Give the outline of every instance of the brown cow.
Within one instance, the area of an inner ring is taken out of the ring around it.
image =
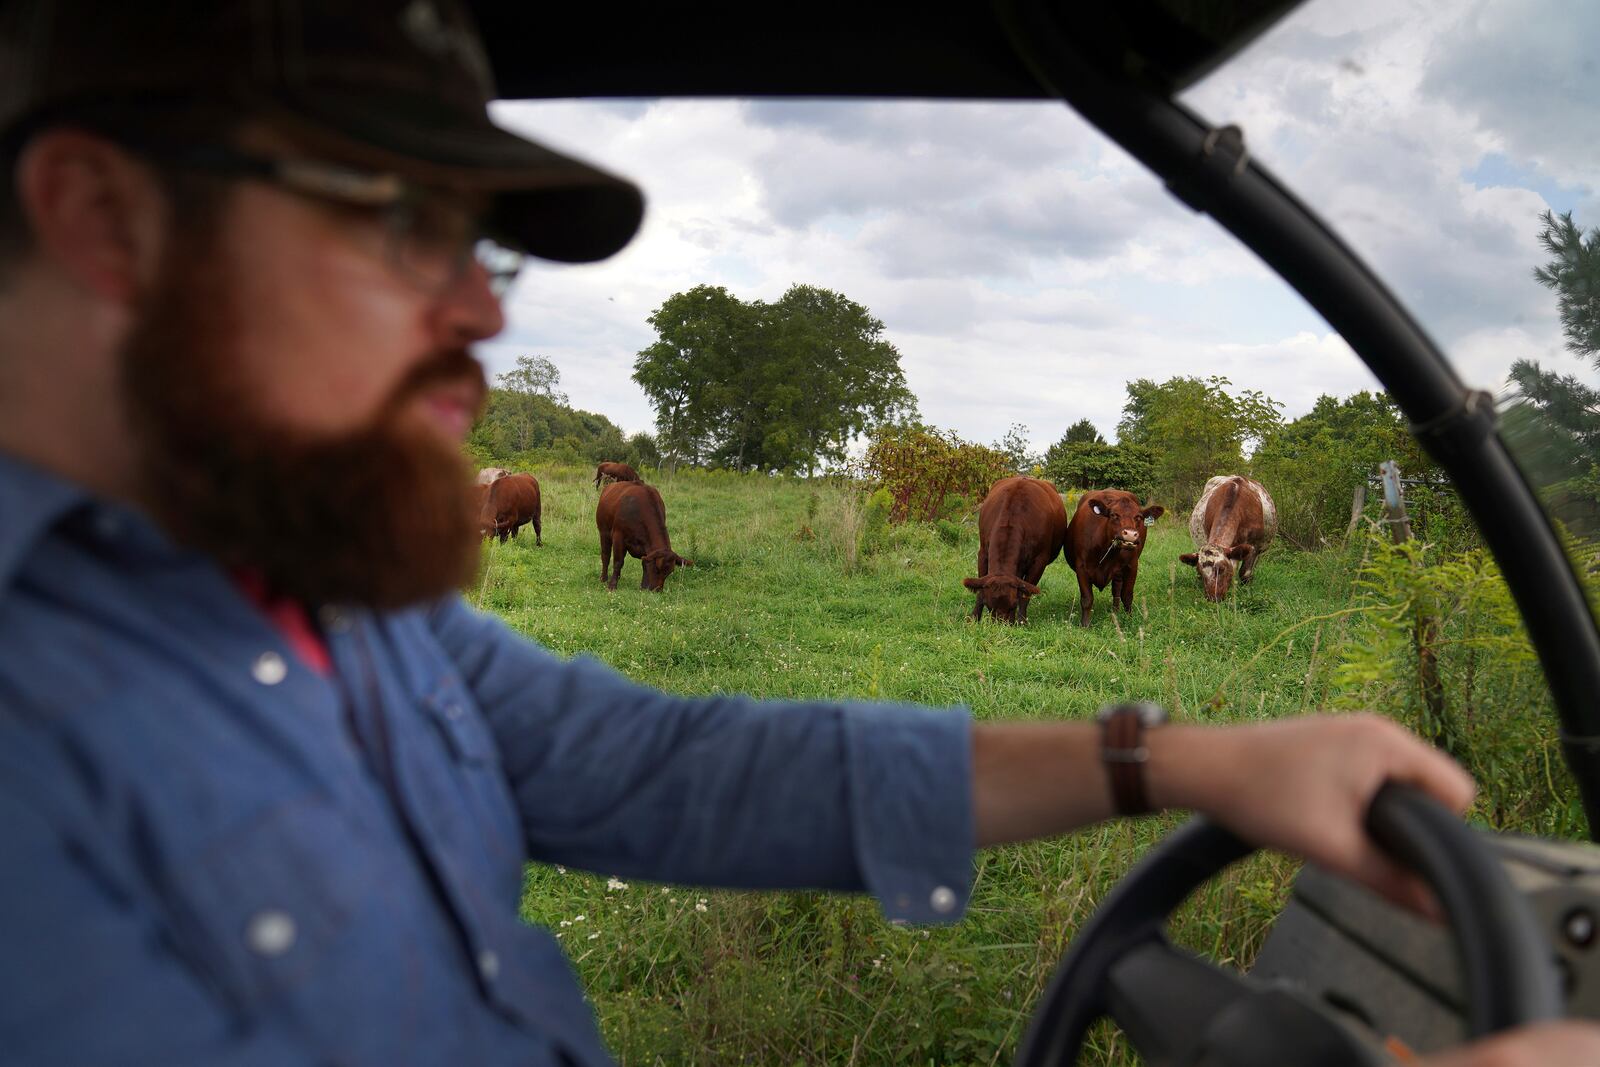
[[[1242,476],[1216,476],[1209,480],[1191,515],[1190,533],[1198,552],[1179,555],[1179,561],[1195,567],[1207,601],[1220,602],[1225,598],[1232,581],[1237,562],[1239,582],[1249,582],[1259,558],[1276,534],[1277,522],[1275,506],[1270,496],[1260,483]]]
[[[1080,626],[1089,626],[1095,590],[1111,585],[1112,611],[1120,603],[1125,611],[1132,612],[1134,588],[1148,524],[1165,513],[1161,505],[1142,506],[1132,492],[1107,489],[1085,493],[1079,502],[1067,532],[1064,557],[1076,573],[1080,596]]]
[[[1046,566],[1056,558],[1066,537],[1067,517],[1059,494],[1051,482],[1019,475],[997,481],[985,497],[979,511],[980,546],[977,563],[978,577],[963,579],[963,585],[977,594],[971,618],[979,621],[986,606],[994,618],[1006,623],[1027,622],[1028,601],[1041,593],[1037,584]]]
[[[481,469],[477,476],[476,485],[488,485],[512,472],[504,468],[494,467],[486,467]]]
[[[692,561],[679,556],[672,550],[666,526],[664,505],[660,493],[652,486],[639,482],[619,481],[606,487],[599,498],[596,514],[602,564],[602,582],[615,591],[623,562],[628,554],[640,559],[643,571],[640,589],[662,592],[665,580],[677,566],[693,566]]]
[[[498,536],[501,543],[505,543],[508,537],[514,537],[522,525],[531,524],[535,531],[537,545],[542,546],[541,509],[540,486],[532,474],[517,473],[507,475],[480,489],[483,501],[479,521],[483,536]]]
[[[632,467],[624,463],[616,462],[602,462],[598,465],[594,481],[595,488],[599,488],[603,480],[608,480],[612,482],[641,482],[640,477]]]

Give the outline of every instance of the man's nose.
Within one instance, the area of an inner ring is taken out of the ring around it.
[[[501,302],[492,290],[488,273],[483,266],[474,260],[439,294],[434,312],[434,327],[443,345],[466,345],[493,337],[504,329],[505,318]]]

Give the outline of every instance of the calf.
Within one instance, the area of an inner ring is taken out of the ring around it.
[[[612,482],[641,482],[640,477],[632,467],[624,463],[614,462],[602,462],[598,465],[594,481],[595,488],[599,488],[603,480],[608,480]]]
[[[1277,524],[1275,505],[1261,483],[1242,476],[1216,476],[1209,480],[1191,515],[1190,526],[1191,537],[1198,551],[1178,556],[1181,562],[1195,567],[1206,599],[1218,603],[1225,598],[1234,576],[1236,562],[1240,583],[1249,582],[1259,558],[1276,534]]]
[[[1029,600],[1042,593],[1037,584],[1046,566],[1058,556],[1066,536],[1067,518],[1061,498],[1051,482],[1020,476],[1002,479],[990,489],[979,510],[980,547],[977,561],[978,577],[963,579],[963,585],[977,595],[971,618],[979,621],[986,606],[994,618],[1005,623],[1027,622]]]
[[[602,582],[615,591],[623,562],[628,554],[640,559],[643,570],[641,590],[662,592],[665,580],[677,566],[691,567],[693,562],[680,556],[672,550],[666,526],[664,505],[660,493],[652,486],[636,481],[620,481],[606,486],[599,499],[596,514],[602,564]]]
[[[486,467],[481,469],[477,476],[476,485],[488,485],[510,473],[508,469],[496,467]]]
[[[479,489],[483,501],[479,515],[480,528],[483,536],[498,536],[501,543],[514,536],[523,525],[531,524],[535,531],[537,545],[542,546],[540,486],[534,476],[523,472],[502,477]]]
[[[1120,602],[1124,611],[1132,612],[1134,588],[1148,524],[1164,513],[1162,505],[1141,506],[1135,494],[1119,490],[1098,490],[1086,493],[1079,502],[1066,534],[1065,558],[1076,574],[1080,596],[1080,626],[1089,626],[1095,590],[1111,585],[1112,611]]]

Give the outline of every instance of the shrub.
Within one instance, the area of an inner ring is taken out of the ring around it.
[[[1010,457],[994,449],[962,441],[957,435],[928,428],[907,426],[883,426],[874,431],[862,464],[866,479],[888,493],[890,501],[889,521],[900,523],[912,518],[928,522],[949,514],[948,503],[958,497],[966,500],[968,509],[981,501],[995,481],[1012,474]]]

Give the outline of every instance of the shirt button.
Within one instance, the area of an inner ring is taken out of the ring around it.
[[[498,956],[493,950],[485,949],[478,954],[477,963],[479,973],[485,981],[492,982],[498,975],[500,967]]]
[[[246,932],[246,940],[250,948],[259,955],[273,957],[281,955],[292,947],[296,939],[297,929],[294,919],[286,912],[270,909],[259,912],[250,919]]]
[[[445,716],[451,720],[456,720],[461,718],[464,713],[462,706],[453,702],[447,704],[444,709]]]
[[[262,685],[270,686],[278,684],[286,677],[288,669],[285,661],[281,655],[271,650],[258,655],[252,666],[251,673],[255,680]]]
[[[117,539],[123,533],[123,524],[121,518],[110,510],[101,509],[96,511],[93,520],[95,530],[101,537],[107,540]]]
[[[935,912],[941,914],[947,914],[955,909],[957,901],[956,894],[947,886],[938,886],[932,892],[930,898],[930,905]]]

